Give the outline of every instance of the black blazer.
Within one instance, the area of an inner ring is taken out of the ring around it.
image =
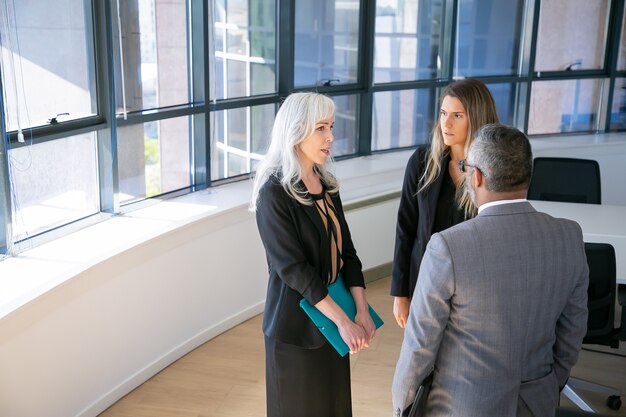
[[[303,296],[313,305],[319,302],[328,294],[325,280],[331,269],[329,239],[321,217],[315,206],[300,204],[287,193],[277,178],[273,176],[261,187],[256,214],[257,225],[266,253],[269,272],[269,278],[263,323],[263,332],[267,336],[286,343],[306,348],[314,348],[322,346],[326,340],[310,319],[298,305]],[[365,287],[361,263],[357,256],[344,215],[340,198],[338,194],[330,196],[336,209],[342,236],[342,253],[343,265],[340,271],[348,287],[356,286]]]
[[[443,169],[447,169],[450,159],[449,155],[445,156],[441,162],[442,170],[431,185],[426,189],[417,193],[419,180],[424,172],[429,149],[429,145],[422,145],[417,148],[408,161],[405,174],[398,213],[395,246],[392,271],[391,296],[412,297],[418,276],[420,264],[428,242],[433,233],[433,229],[438,201],[443,179]]]

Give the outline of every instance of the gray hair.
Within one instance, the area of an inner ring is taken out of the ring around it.
[[[302,179],[303,167],[297,152],[298,145],[313,133],[318,122],[334,118],[335,104],[330,98],[324,95],[312,92],[291,93],[285,100],[276,114],[272,130],[269,148],[264,158],[257,167],[254,179],[251,201],[249,207],[250,211],[256,211],[260,188],[273,175],[279,176],[281,184],[288,194],[300,203],[308,205],[312,204],[312,200],[307,191],[297,186],[298,182]],[[333,193],[338,191],[338,184],[334,176],[329,173],[324,166],[316,164],[314,168],[326,186],[328,192]]]
[[[483,174],[485,178],[485,186],[488,191],[499,192],[516,191],[527,189],[531,181],[533,160],[530,142],[524,133],[515,128],[499,124],[487,124],[479,130],[468,154],[467,163],[476,166]]]

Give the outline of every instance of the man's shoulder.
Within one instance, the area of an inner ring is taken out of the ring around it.
[[[582,236],[582,229],[580,225],[575,221],[570,219],[554,217],[549,214],[542,212],[537,212],[538,216],[544,217],[546,224],[552,224],[556,228],[560,229],[567,232]]]
[[[498,228],[494,226],[499,224],[508,228],[519,226],[524,227],[530,222],[542,225],[543,228],[561,230],[569,234],[582,235],[582,229],[578,223],[569,219],[554,217],[546,213],[537,211],[528,202],[511,204],[508,208],[504,205],[491,208],[491,212],[498,212],[497,216],[491,215],[481,216],[481,215],[458,224],[439,233],[443,237],[445,241],[455,241],[462,240],[464,236],[472,236],[476,234],[476,230],[486,228],[492,229],[498,234]]]
[[[446,247],[448,251],[453,246],[459,245],[461,247],[469,245],[469,241],[474,238],[476,227],[481,227],[475,223],[475,218],[460,223],[442,231],[433,234],[430,238],[428,245],[434,248],[439,248]]]

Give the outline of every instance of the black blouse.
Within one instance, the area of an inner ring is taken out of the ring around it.
[[[440,232],[465,220],[464,210],[459,207],[456,198],[456,187],[446,166],[442,169],[443,179],[442,185],[437,204],[433,229],[433,233]]]

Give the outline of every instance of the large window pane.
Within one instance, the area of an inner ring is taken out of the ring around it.
[[[13,241],[21,240],[42,232],[99,212],[99,195],[96,150],[96,136],[93,132],[8,150],[12,188],[11,192],[14,203],[13,220]]]
[[[523,0],[460,0],[458,7],[458,23],[456,35],[456,45],[454,69],[454,76],[514,75],[518,73],[520,40]]]
[[[211,112],[211,177],[214,181],[251,172],[258,161],[266,151],[269,144],[271,131],[275,114],[275,104],[241,108]]]
[[[358,127],[357,118],[359,102],[359,96],[355,95],[348,95],[344,96],[336,96],[332,97],[336,107],[335,116],[334,128],[333,132],[334,136],[334,141],[331,147],[331,151],[334,156],[340,156],[354,154],[357,150]]]
[[[421,89],[419,90],[408,90],[381,92],[375,93],[373,105],[372,126],[372,150],[382,150],[400,147],[407,147],[425,143],[429,140],[433,126],[436,121],[435,105],[437,101],[435,89]]]
[[[373,106],[372,147],[373,151],[414,146],[427,143],[431,136],[433,127],[437,122],[438,115],[436,111],[440,99],[435,89],[419,89],[382,92],[375,93]],[[514,125],[516,98],[517,91],[515,83],[487,84],[494,99],[499,116],[500,122],[510,125]]]
[[[117,142],[120,200],[122,204],[188,187],[191,185],[190,141],[190,117],[175,118],[127,126],[118,129],[118,138]]]
[[[247,151],[247,132],[248,128],[247,119],[249,108],[240,108],[236,109],[228,110],[227,125],[228,136],[225,138],[229,147],[235,148],[243,151]]]
[[[10,236],[8,236],[9,227],[8,227],[10,216],[10,203],[9,198],[10,194],[8,180],[8,172],[6,163],[4,158],[0,158],[0,260],[7,254],[9,246]],[[3,144],[6,142],[0,142],[0,150],[6,155]]]
[[[80,0],[67,0],[51,2],[46,0],[5,1],[0,9],[0,30],[2,53],[2,69],[5,104],[6,127],[9,131],[47,124],[54,115],[63,114],[57,121],[64,121],[93,115],[97,113],[93,46],[93,28],[91,24],[91,2]]]
[[[535,71],[555,71],[571,69],[575,70],[586,69],[603,69],[604,61],[607,29],[610,0],[551,0],[541,2]]]
[[[253,128],[250,133],[251,141],[250,150],[252,154],[265,155],[271,139],[270,135],[276,110],[274,105],[266,105],[264,106],[255,106],[250,109],[251,115],[251,125]]]
[[[210,47],[211,73],[210,96],[212,100],[275,93],[277,88],[276,77],[276,0],[270,0],[211,0],[209,9],[210,29]]]
[[[129,0],[119,2],[122,39],[122,47],[120,52],[118,32],[114,30],[114,42],[118,57],[116,90],[118,109],[118,113],[124,111],[124,104],[127,111],[137,111],[182,104],[190,102],[187,33],[187,2],[183,0],[162,1],[152,0]],[[123,61],[123,74],[119,72]],[[117,17],[114,24],[117,30]]]
[[[612,107],[610,122],[610,130],[626,130],[626,78],[616,78],[613,92]]]
[[[357,79],[360,1],[356,0],[318,0],[314,1],[297,1],[295,7],[296,20],[295,25],[295,66],[294,83],[296,87],[300,87],[336,84],[356,83]]]
[[[517,103],[517,84],[503,83],[501,84],[489,84],[487,85],[493,97],[500,122],[501,123],[509,125],[514,125],[515,119],[515,114]]]
[[[431,0],[410,0],[402,2],[378,2],[376,9],[376,23],[374,67],[374,83],[406,81],[437,78],[441,76],[440,48],[442,35],[443,7],[442,2]]]
[[[528,134],[541,134],[584,131],[592,131],[596,129],[598,104],[601,97],[601,90],[602,80],[594,79],[580,79],[576,80],[550,81],[533,82],[532,86]]]
[[[626,70],[626,13],[624,13],[622,21],[621,30],[621,36],[619,50],[617,65],[617,69],[621,71]]]

